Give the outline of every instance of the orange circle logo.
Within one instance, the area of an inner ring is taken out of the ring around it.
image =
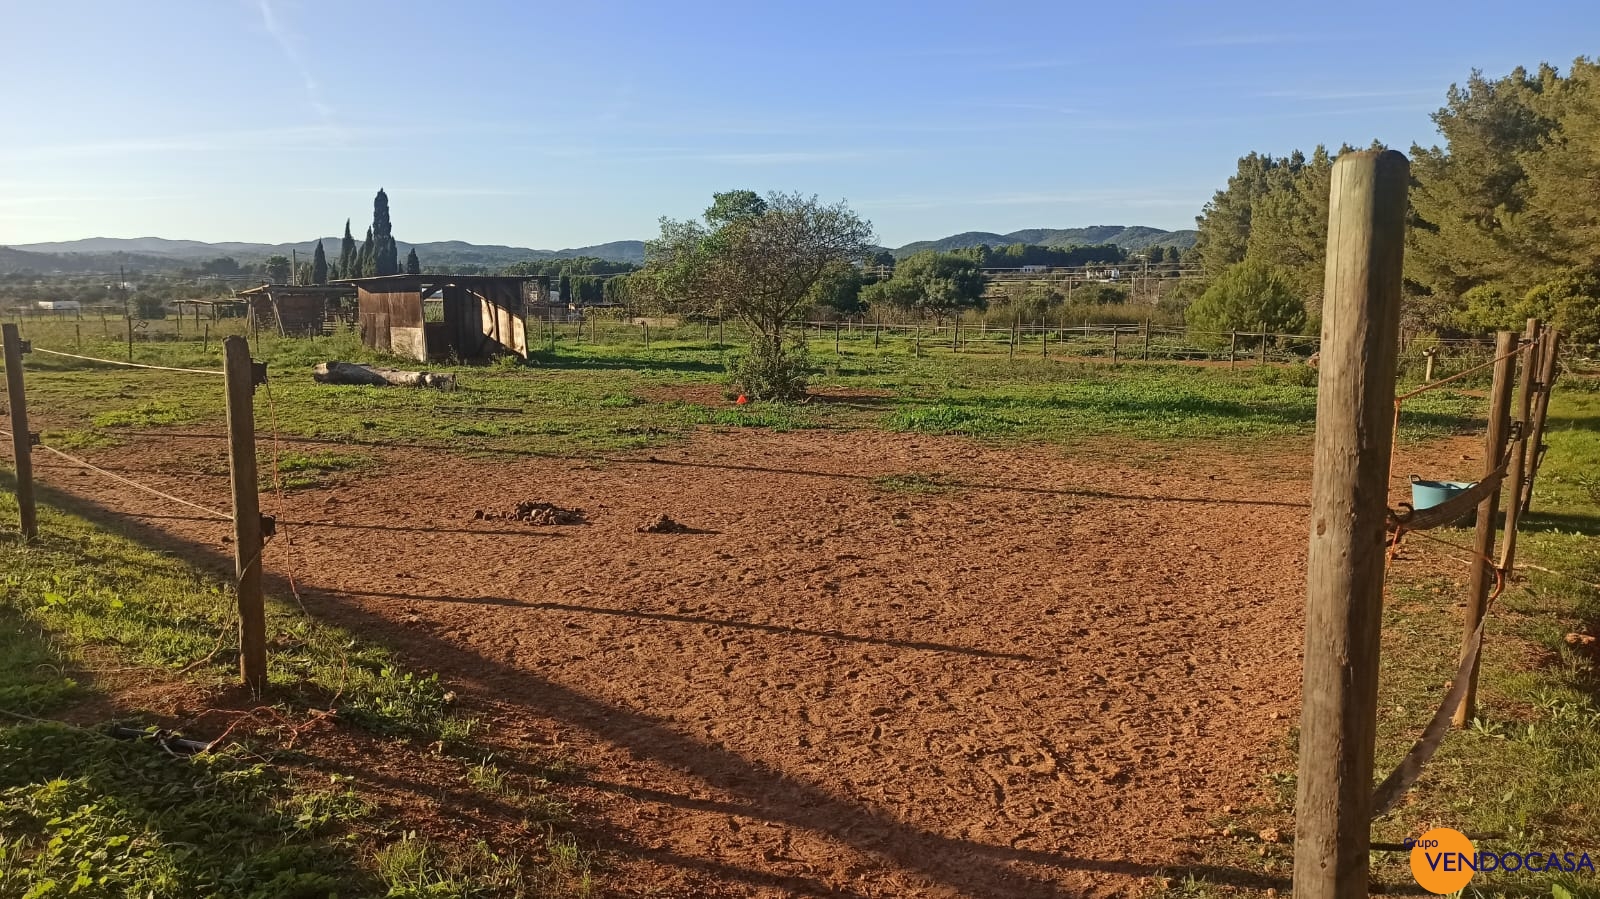
[[[1449,828],[1434,828],[1413,842],[1410,858],[1410,867],[1419,885],[1430,892],[1437,894],[1450,894],[1460,891],[1469,883],[1476,872],[1476,851],[1471,841],[1459,831]]]

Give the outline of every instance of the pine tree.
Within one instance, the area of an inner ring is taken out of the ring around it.
[[[421,274],[420,262],[417,255],[414,247],[410,249],[406,259],[405,268],[405,274]]]
[[[339,277],[346,278],[360,277],[360,273],[357,262],[357,246],[350,229],[350,220],[347,219],[341,244],[341,249],[338,264]]]
[[[375,275],[391,275],[400,273],[397,246],[393,236],[387,195],[381,187],[375,196],[372,237],[377,242],[374,251],[374,259]]]
[[[310,283],[320,285],[325,284],[329,281],[328,263],[322,242],[319,240],[314,250]]]

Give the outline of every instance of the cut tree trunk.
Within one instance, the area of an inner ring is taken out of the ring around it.
[[[415,387],[426,387],[453,390],[455,386],[455,375],[381,368],[359,364],[334,361],[316,364],[313,378],[319,383],[352,385]]]

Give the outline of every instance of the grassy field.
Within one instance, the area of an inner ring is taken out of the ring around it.
[[[258,400],[258,423],[283,434],[351,443],[418,444],[484,451],[589,454],[638,449],[683,438],[699,427],[838,428],[871,427],[1002,440],[1043,440],[1066,444],[1092,437],[1253,441],[1310,435],[1315,415],[1315,371],[1302,365],[1220,367],[1010,358],[931,350],[921,358],[899,344],[874,349],[865,337],[837,356],[830,341],[813,341],[815,399],[808,403],[735,405],[725,373],[729,353],[704,340],[563,344],[536,353],[527,365],[454,366],[460,388],[450,392],[315,385],[309,376],[316,361],[373,359],[351,333],[313,341],[263,338],[255,354],[268,362],[271,392]],[[113,368],[40,353],[30,357],[30,403],[50,420],[44,438],[56,446],[106,445],[120,431],[210,425],[222,416],[221,384],[200,375]],[[1460,430],[1482,402],[1444,390],[1409,402],[1402,435],[1411,440]],[[220,367],[217,342],[169,341],[138,345],[134,356],[143,363],[196,368]],[[114,341],[87,341],[83,353],[120,360],[125,349]],[[34,330],[40,347],[76,350],[69,336]]]
[[[79,717],[111,697],[105,714],[146,724],[136,711],[116,706],[116,670],[214,692],[232,677],[228,584],[67,512],[46,508],[42,542],[23,547],[11,528],[0,541],[0,707],[15,719],[0,734],[0,894],[275,895],[370,894],[411,896],[583,894],[592,882],[591,861],[560,828],[560,803],[539,784],[513,783],[483,753],[475,720],[454,712],[438,680],[395,663],[386,650],[309,619],[290,602],[273,605],[273,632],[291,635],[273,654],[271,705],[288,720],[305,721],[337,694],[342,716],[364,733],[456,760],[462,785],[515,807],[540,837],[522,858],[486,845],[443,844],[376,819],[370,799],[351,783],[313,778],[265,732],[250,749],[176,760],[149,742],[110,741],[100,732],[31,718]],[[322,386],[309,377],[317,360],[374,360],[349,333],[312,341],[265,338],[255,349],[269,364],[271,387],[256,396],[260,430],[345,445],[294,449],[278,457],[277,474],[290,490],[357,475],[374,462],[367,446],[419,445],[461,452],[603,456],[685,439],[700,428],[873,428],[1077,447],[1104,440],[1137,457],[1142,446],[1199,446],[1239,453],[1309,438],[1315,421],[1315,372],[1301,365],[1207,367],[1013,358],[857,342],[835,356],[831,339],[815,341],[811,402],[736,406],[724,377],[726,352],[691,332],[678,338],[574,344],[569,335],[525,364],[455,367],[456,392]],[[1551,450],[1520,559],[1562,575],[1529,569],[1501,600],[1490,623],[1479,721],[1450,737],[1405,805],[1376,824],[1377,839],[1398,839],[1435,823],[1502,836],[1503,846],[1586,848],[1600,829],[1600,684],[1593,658],[1564,637],[1600,628],[1600,475],[1600,396],[1589,382],[1567,378],[1552,404]],[[48,444],[66,449],[111,447],[134,432],[221,431],[222,383],[216,376],[124,369],[40,353],[28,357],[29,400]],[[1466,568],[1432,543],[1413,541],[1393,573],[1386,610],[1379,767],[1388,770],[1422,728],[1452,671]],[[1268,827],[1292,833],[1293,745],[1283,745],[1272,782],[1282,801],[1220,818],[1203,862],[1285,879],[1291,847],[1254,837]],[[1479,428],[1480,396],[1439,390],[1407,404],[1401,439],[1415,441]],[[134,348],[138,362],[215,369],[220,366],[216,340],[151,342]],[[1485,895],[1548,895],[1557,882],[1574,895],[1597,896],[1596,880],[1502,875],[1478,881]],[[31,328],[37,347],[76,351],[71,332]],[[938,480],[908,476],[881,483],[885,491],[942,491]],[[1379,878],[1398,887],[1410,882],[1401,857],[1379,857]],[[1178,879],[1164,891],[1207,895],[1236,887]],[[83,353],[123,359],[116,341],[88,338]],[[12,497],[0,492],[0,523],[16,520]],[[241,845],[274,847],[241,867]]]

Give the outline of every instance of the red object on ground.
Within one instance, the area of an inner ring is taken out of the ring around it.
[[[736,400],[736,404],[741,405],[747,404],[748,402],[746,395],[740,394]]]

